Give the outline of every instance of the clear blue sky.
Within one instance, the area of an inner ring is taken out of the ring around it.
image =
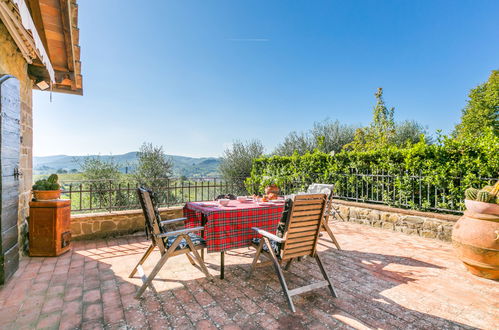
[[[108,0],[80,0],[79,5],[80,40],[84,81],[84,97],[54,93],[51,104],[48,93],[36,92],[34,96],[34,155],[54,155],[119,154],[136,150],[145,140],[164,147],[166,153],[193,156],[219,156],[233,140],[261,139],[269,152],[291,130],[307,130],[314,122],[329,118],[352,124],[367,124],[371,119],[375,88],[383,86],[387,105],[396,107],[396,120],[414,119],[427,126],[432,133],[438,128],[448,133],[458,121],[469,90],[486,79],[492,69],[499,69],[499,0],[445,1],[374,0],[370,1],[185,0],[128,1]]]

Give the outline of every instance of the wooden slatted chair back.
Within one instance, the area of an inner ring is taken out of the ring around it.
[[[160,219],[158,219],[156,214],[154,204],[152,198],[152,192],[144,188],[141,187],[137,189],[140,203],[144,214],[146,225],[149,231],[151,238],[153,242],[159,249],[162,254],[166,251],[166,247],[164,242],[162,238],[155,236],[162,233],[163,233],[162,227],[160,225]]]
[[[308,255],[315,256],[316,247],[321,227],[321,223],[325,210],[327,202],[327,194],[304,194],[302,195],[296,195],[293,199],[293,203],[286,226],[284,236],[285,240],[284,245],[281,250],[281,259],[288,259],[300,257]]]
[[[328,218],[331,214],[332,206],[332,202],[334,195],[334,189],[335,189],[333,184],[324,184],[314,183],[309,186],[307,190],[307,193],[323,193],[327,195],[326,209],[325,213],[325,217]]]

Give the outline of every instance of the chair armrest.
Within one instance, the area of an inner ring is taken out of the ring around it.
[[[182,218],[172,219],[160,221],[161,226],[162,225],[165,225],[174,223],[187,220],[188,219],[184,217]]]
[[[198,226],[200,227],[189,228],[178,230],[166,233],[157,234],[154,236],[159,237],[165,237],[176,236],[182,234],[204,230],[204,227],[202,226]]]
[[[271,240],[281,243],[285,242],[285,239],[272,234],[264,230],[260,229],[256,227],[253,227],[251,228],[259,234]]]

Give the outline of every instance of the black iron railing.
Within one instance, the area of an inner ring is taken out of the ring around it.
[[[304,191],[310,183],[326,183],[333,184],[335,188],[335,198],[359,202],[382,204],[403,208],[450,213],[461,213],[464,209],[464,190],[471,186],[478,188],[488,185],[492,185],[499,179],[486,177],[464,178],[459,177],[439,179],[438,175],[431,176],[417,175],[401,172],[397,174],[388,174],[383,171],[363,173],[352,171],[352,173],[342,173],[309,175],[304,181],[292,181],[281,183],[282,190],[286,192]]]
[[[276,180],[283,195],[287,195],[306,191],[308,186],[312,183],[324,183],[335,184],[335,198],[360,202],[383,204],[398,207],[430,211],[454,213],[461,213],[464,208],[464,190],[469,186],[480,187],[493,184],[497,178],[474,178],[471,185],[470,180],[457,177],[440,182],[437,176],[414,175],[403,172],[399,174],[388,174],[383,172],[365,173],[352,172],[340,174],[323,174],[309,175],[301,180],[280,178]],[[67,181],[62,183],[63,189],[63,197],[71,199],[73,213],[126,210],[139,208],[140,204],[137,196],[136,189],[140,185],[130,180],[97,180],[93,181]],[[153,180],[145,185],[153,190],[157,195],[160,207],[181,205],[189,201],[204,201],[213,200],[220,194],[246,195],[263,192],[263,187],[259,186],[251,187],[247,190],[244,184],[244,178],[233,181],[227,181],[219,178],[183,179],[170,178]]]
[[[140,184],[131,180],[97,180],[75,181],[66,181],[62,182],[62,197],[71,199],[72,213],[80,213],[102,211],[107,211],[111,212],[121,210],[127,210],[140,208],[140,204],[136,190],[138,186],[145,186],[152,189],[156,194],[160,207],[164,207],[181,205],[189,201],[204,201],[213,200],[219,195],[223,194],[246,195],[247,191],[239,185],[218,178],[184,179],[169,178],[167,179],[158,179],[146,184]]]

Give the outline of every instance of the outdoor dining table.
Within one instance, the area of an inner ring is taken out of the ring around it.
[[[258,227],[270,232],[274,232],[280,220],[284,207],[284,203],[270,203],[242,202],[235,200],[231,200],[227,206],[222,206],[215,202],[187,202],[183,209],[184,215],[187,219],[185,222],[186,227],[190,228],[198,226],[205,226],[201,236],[207,241],[207,252],[221,252],[221,262],[220,278],[224,279],[224,253],[229,250],[244,247],[250,246],[252,238],[258,237],[258,234],[251,227]]]

